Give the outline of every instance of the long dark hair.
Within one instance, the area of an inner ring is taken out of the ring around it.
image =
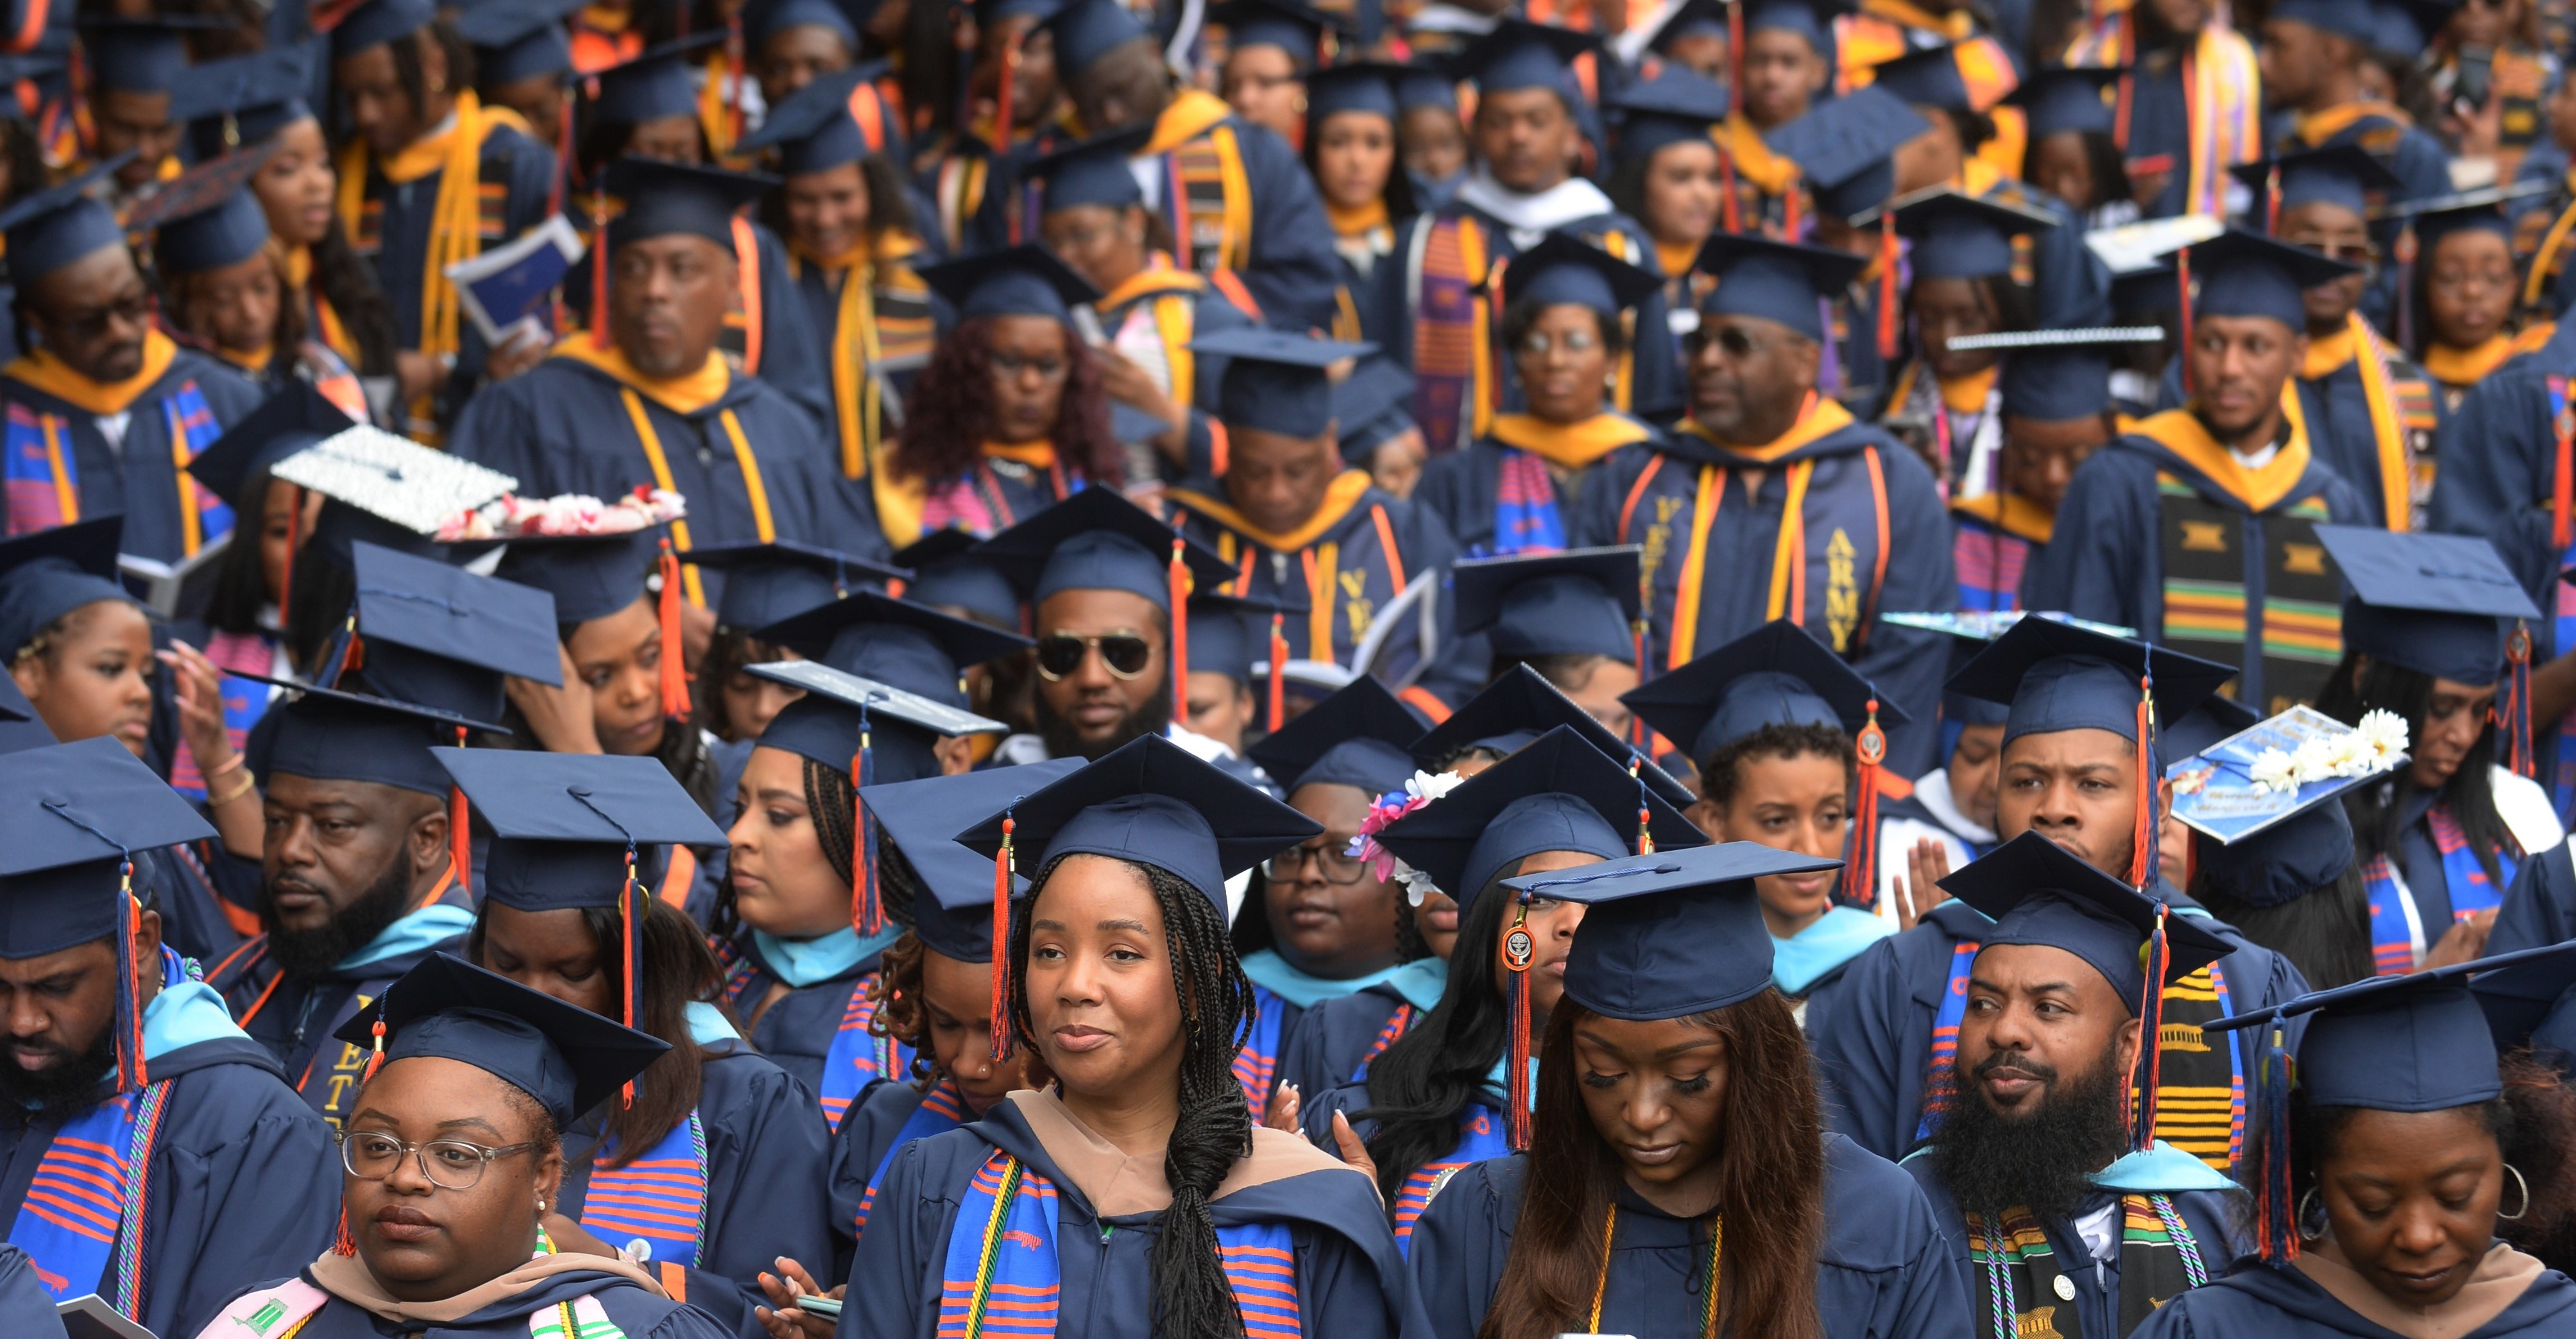
[[[2377,972],[2371,948],[2368,895],[2358,860],[2349,864],[2332,882],[2282,904],[2262,906],[2243,901],[2194,872],[2190,895],[2206,909],[2241,932],[2246,939],[2287,958],[2314,991],[2329,989],[2373,976]]]
[[[358,589],[353,571],[331,558],[323,544],[304,542],[289,560],[289,602],[285,612],[284,639],[290,660],[303,675],[311,676],[318,672],[317,664],[347,619]]]
[[[868,204],[868,232],[872,238],[891,232],[918,234],[918,221],[909,192],[898,169],[881,154],[863,154],[857,163]],[[766,191],[756,209],[760,221],[782,239],[792,236],[783,190]]]
[[[1392,1207],[1404,1183],[1421,1167],[1456,1150],[1461,1137],[1459,1116],[1482,1098],[1489,1075],[1507,1047],[1510,1024],[1497,983],[1496,957],[1505,911],[1515,902],[1513,892],[1500,886],[1523,862],[1512,861],[1462,911],[1443,995],[1431,1011],[1369,1063],[1368,1106],[1354,1117],[1376,1125],[1365,1144],[1377,1167],[1382,1198]]]
[[[1380,191],[1380,199],[1386,208],[1389,225],[1399,225],[1420,212],[1409,175],[1404,169],[1401,148],[1396,146],[1396,121],[1401,117],[1389,119],[1390,146],[1394,149],[1388,176]],[[1309,179],[1318,180],[1317,162],[1322,136],[1322,121],[1328,117],[1310,120],[1301,155]],[[1630,217],[1637,217],[1633,210]]]
[[[990,437],[993,398],[989,338],[994,318],[980,317],[961,322],[937,346],[912,387],[891,464],[899,474],[935,481],[958,478],[977,462],[982,443]],[[1068,326],[1064,342],[1069,366],[1051,439],[1059,459],[1092,482],[1113,483],[1124,477],[1124,450],[1109,428],[1109,404],[1097,360]]]
[[[2111,135],[2104,131],[2087,130],[2079,132],[2084,156],[2096,195],[2093,201],[2077,207],[2079,214],[2089,212],[2111,202],[2134,199],[2134,193],[2123,154]],[[2036,140],[2030,145],[2026,145],[2022,170],[2024,180],[2030,180],[2032,151]]]
[[[2374,657],[2356,677],[2355,668],[2362,660],[2359,652],[2346,652],[2317,698],[2316,710],[2350,725],[2371,709],[2389,710],[2407,721],[2410,738],[2421,738],[2434,684],[2433,676]],[[2496,856],[2499,850],[2519,850],[2496,808],[2490,779],[2496,734],[2491,724],[2483,730],[2440,796],[2467,838],[2471,851],[2492,887],[2505,887]],[[2344,797],[2356,841],[2356,864],[2395,851],[2401,830],[2403,814],[2416,789],[2409,770],[2399,769],[2383,781],[2356,787]]]
[[[2501,1057],[2502,1100],[2512,1114],[2512,1132],[2503,1146],[2506,1161],[2522,1175],[2530,1198],[2528,1208],[2517,1218],[2498,1222],[2497,1234],[2519,1249],[2540,1258],[2545,1266],[2564,1272],[2576,1263],[2576,1096],[2557,1067],[2522,1049]]]
[[[357,371],[370,376],[389,376],[395,374],[398,347],[390,308],[372,267],[360,257],[348,239],[336,210],[323,237],[311,249],[312,267],[308,280],[311,290],[328,303],[357,350]]]
[[[231,542],[222,556],[204,617],[209,627],[218,633],[245,634],[262,631],[260,617],[273,598],[267,586],[261,552],[265,502],[273,476],[263,468],[248,478],[231,504],[235,513]]]
[[[723,971],[695,924],[681,910],[650,896],[641,931],[643,977],[638,1028],[671,1045],[637,1080],[633,1105],[606,1104],[602,1147],[616,1150],[608,1165],[622,1168],[649,1151],[690,1116],[702,1093],[705,1055],[692,1038],[687,1017],[688,1003],[712,1000],[723,983]],[[595,944],[612,996],[622,998],[624,980],[620,917],[613,908],[581,908],[584,924]],[[483,965],[489,913],[487,904],[470,931],[467,947],[470,959]]]
[[[1253,1021],[1252,991],[1227,936],[1224,918],[1208,896],[1158,866],[1121,861],[1147,884],[1163,916],[1185,1045],[1179,1076],[1178,1116],[1167,1144],[1164,1169],[1173,1196],[1150,1252],[1157,1333],[1170,1339],[1241,1339],[1245,1329],[1222,1265],[1209,1201],[1233,1164],[1251,1151],[1252,1127],[1247,1100],[1230,1066]],[[1017,967],[1009,1006],[1020,1045],[1035,1046],[1026,982],[1031,910],[1044,886],[1066,857],[1058,857],[1041,870],[1028,897],[1018,900],[1012,919],[1010,952]]]
[[[1815,1298],[1816,1261],[1823,1237],[1824,1149],[1821,1108],[1807,1047],[1787,1001],[1767,988],[1749,999],[1687,1020],[1725,1039],[1727,1060],[1717,1222],[1737,1227],[1723,1242],[1720,1279],[1706,1282],[1724,1302],[1720,1331],[1776,1339],[1823,1339]],[[1478,1339],[1544,1339],[1585,1328],[1604,1264],[1606,1220],[1624,1174],[1620,1162],[1592,1120],[1578,1087],[1574,1033],[1592,1015],[1569,999],[1554,1010],[1542,1048],[1530,1151],[1520,1208],[1501,1278]]]

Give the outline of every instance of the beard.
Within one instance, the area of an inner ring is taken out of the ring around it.
[[[2021,1052],[2000,1052],[1978,1065],[1980,1075],[2006,1062],[2039,1078],[2046,1084],[2034,1109],[2011,1117],[1994,1110],[1972,1084],[1959,1083],[1932,1144],[1938,1168],[1962,1210],[1992,1215],[2020,1206],[2047,1222],[2071,1217],[2094,1191],[2089,1178],[2119,1156],[2123,1139],[2121,1106],[2126,1085],[2108,1060],[2071,1080],[2061,1080],[2055,1071]]]
[[[348,956],[368,944],[409,910],[411,875],[404,861],[392,860],[376,883],[354,900],[333,913],[323,925],[307,930],[270,929],[269,950],[286,976],[311,979],[326,974]],[[262,921],[275,927],[273,884],[262,884]]]
[[[1162,733],[1172,718],[1172,693],[1168,674],[1155,694],[1145,705],[1128,713],[1109,736],[1098,742],[1085,742],[1071,722],[1056,713],[1042,691],[1033,695],[1038,732],[1052,759],[1079,757],[1091,762],[1138,738]]]
[[[40,1070],[28,1071],[13,1061],[0,1062],[0,1099],[22,1108],[77,1109],[93,1105],[105,1095],[104,1082],[116,1064],[113,1043],[115,1029],[111,1021],[84,1052],[75,1054],[58,1047],[48,1047],[56,1062]]]

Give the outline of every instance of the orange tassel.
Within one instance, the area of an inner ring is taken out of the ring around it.
[[[1012,142],[1013,131],[1015,75],[1021,61],[1022,35],[1016,32],[1005,37],[1000,63],[1000,75],[996,96],[995,127],[992,146],[994,160],[999,160],[1008,150]]]
[[[1176,532],[1173,537],[1168,572],[1170,615],[1168,622],[1173,679],[1173,707],[1176,713],[1186,714],[1188,663],[1187,608],[1189,573],[1184,558],[1185,540]]]
[[[2281,171],[2277,163],[2267,173],[2265,209],[2265,232],[2267,236],[2278,234],[2279,224],[2281,180]]]
[[[621,1001],[622,1023],[630,1029],[637,1027],[641,995],[639,942],[640,934],[640,916],[637,910],[640,901],[641,885],[636,869],[634,849],[630,843],[626,858],[625,878],[619,897],[620,952],[623,960]],[[631,1077],[621,1087],[621,1108],[632,1108],[635,1086]]]
[[[1269,650],[1269,671],[1267,689],[1267,728],[1271,733],[1279,730],[1284,722],[1284,668],[1289,649],[1284,634],[1284,614],[1274,607],[1271,623]]]
[[[460,893],[470,893],[469,880],[471,858],[470,835],[470,808],[468,800],[461,788],[451,785],[449,843],[454,885]],[[458,748],[466,747],[468,733],[466,727],[457,725],[455,732]]]
[[[2193,327],[2189,248],[2185,247],[2176,253],[2176,260],[2180,301],[2179,327],[2183,358],[2180,371],[2182,387],[2187,397],[2193,392],[2190,356],[2193,348]]]
[[[1527,974],[1534,961],[1534,939],[1526,927],[1527,907],[1525,895],[1516,905],[1514,918],[1498,942],[1498,954],[1510,997],[1509,1037],[1506,1082],[1508,1112],[1506,1122],[1508,1144],[1515,1151],[1526,1150],[1530,1141],[1529,1057],[1532,1045],[1530,988]]]
[[[1739,212],[1738,185],[1731,154],[1721,156],[1721,226],[1723,231],[1729,234],[1735,234],[1741,231]]]
[[[334,1254],[345,1258],[356,1256],[357,1248],[347,1223],[345,1204],[339,1213],[332,1250]]]
[[[2556,449],[2552,493],[2553,547],[2562,554],[2576,539],[2576,410],[2561,408],[2553,425]]]
[[[1849,831],[1843,875],[1845,903],[1866,910],[1875,910],[1877,884],[1875,864],[1882,763],[1886,752],[1886,739],[1877,717],[1878,702],[1873,698],[1867,704],[1868,719],[1855,745],[1859,771],[1853,821]]]
[[[1882,207],[1878,263],[1877,344],[1882,362],[1892,362],[1898,355],[1899,311],[1898,277],[1899,249],[1892,211]]]
[[[661,542],[658,564],[661,583],[657,610],[662,642],[659,674],[663,713],[671,720],[685,720],[691,711],[682,623],[683,590],[679,562],[669,540],[666,536]]]
[[[591,286],[589,320],[590,337],[594,348],[604,350],[612,344],[607,328],[607,289],[608,283],[606,198],[604,188],[605,171],[603,167],[600,184],[592,192]]]
[[[2151,826],[2155,820],[2155,800],[2157,792],[2153,770],[2151,679],[2142,679],[2142,697],[2136,709],[2138,774],[2136,815],[2133,826],[2133,857],[2127,882],[2140,889],[2147,888],[2155,872],[2149,868]]]
[[[1013,1049],[1008,1013],[1010,982],[1009,908],[1012,880],[1014,819],[1006,813],[1002,826],[1003,840],[995,858],[992,921],[993,943],[990,1009],[990,1054],[995,1063],[1009,1060]]]

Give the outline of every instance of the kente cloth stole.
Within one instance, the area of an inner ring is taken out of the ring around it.
[[[946,1247],[936,1339],[984,1339],[985,1335],[1043,1339],[1055,1333],[1062,1278],[1057,1246],[1057,1190],[1047,1179],[997,1148],[977,1171],[960,1205]],[[1282,1223],[1256,1223],[1216,1227],[1221,1263],[1249,1339],[1302,1339],[1291,1230]]]
[[[1969,1249],[1976,1280],[1976,1311],[1991,1339],[2085,1339],[2070,1271],[2061,1267],[2046,1231],[2027,1210],[2016,1208],[2003,1213],[2000,1230],[1982,1213],[1965,1214]],[[2119,1334],[2131,1333],[2158,1306],[2187,1289],[2203,1285],[2210,1276],[2198,1244],[2168,1195],[2123,1195],[2118,1263],[2120,1281]],[[2077,1270],[2088,1272],[2089,1259],[2074,1262]]]
[[[1164,191],[1166,222],[1172,226],[1173,235],[1183,240],[1179,260],[1193,271],[1204,274],[1223,269],[1244,270],[1250,263],[1250,187],[1233,127],[1219,124],[1163,154],[1167,178]]]
[[[2313,700],[2342,654],[2340,581],[2328,565],[2314,527],[2331,519],[2323,497],[2311,496],[2269,514],[2251,516],[2212,502],[2178,477],[2159,470],[2157,485],[2163,585],[2162,639],[2173,649],[2240,668],[2234,696],[2266,714]],[[2260,623],[2254,623],[2255,592],[2259,592]]]
[[[1477,1162],[1506,1157],[1511,1153],[1504,1115],[1480,1103],[1471,1103],[1460,1113],[1460,1144],[1449,1154],[1436,1159],[1415,1170],[1400,1187],[1394,1206],[1393,1225],[1399,1251],[1409,1255],[1410,1235],[1448,1173]]]
[[[826,1055],[820,1097],[825,1117],[836,1130],[853,1101],[877,1078],[900,1078],[909,1071],[913,1058],[912,1050],[890,1037],[873,1036],[869,1028],[878,1006],[873,994],[881,975],[870,971],[858,977]]]
[[[1544,460],[1532,452],[1505,446],[1501,448],[1494,528],[1494,556],[1557,552],[1567,547],[1567,536],[1555,487]]]
[[[877,1189],[895,1156],[906,1144],[963,1126],[968,1120],[962,1097],[951,1079],[944,1077],[925,1094],[921,1103],[898,1131],[896,1137],[873,1169],[857,1210],[851,1234],[854,1238],[865,1229]]]
[[[1266,1117],[1268,1099],[1276,1080],[1276,1068],[1282,1039],[1282,1017],[1288,1006],[1284,1000],[1264,987],[1255,984],[1253,993],[1256,1013],[1250,1033],[1232,1061],[1232,1072],[1244,1089],[1255,1125]]]
[[[2415,970],[2422,950],[2439,941],[2447,927],[2423,927],[2421,912],[2408,889],[2401,888],[2392,859],[2384,852],[2364,863],[2363,874],[2368,899],[2375,975],[2404,975]],[[2437,850],[2451,906],[2452,924],[2467,921],[2482,911],[2498,907],[2518,871],[2522,855],[2509,846],[2494,853],[2503,888],[2487,877],[2465,832],[2446,805],[2435,804],[2425,817]]]
[[[275,665],[275,641],[268,633],[255,631],[250,633],[215,632],[209,639],[203,653],[219,669],[267,675]],[[236,751],[244,750],[249,732],[265,712],[271,690],[267,685],[226,675],[221,681],[220,690],[227,735]],[[170,776],[170,786],[192,800],[203,801],[207,789],[190,750],[177,749]]]
[[[1011,504],[990,459],[979,459],[965,474],[928,486],[921,509],[920,534],[931,534],[943,529],[963,529],[984,537],[1015,525],[1020,518]],[[1077,490],[1060,463],[1048,466],[1038,487],[1054,501],[1060,501]]]
[[[1958,575],[1961,611],[1980,612],[2014,611],[2020,609],[2019,586],[2035,545],[1996,526],[1957,517],[1953,540],[1954,564]]]
[[[137,1091],[122,1092],[78,1114],[59,1129],[43,1152],[7,1238],[26,1252],[41,1285],[57,1303],[97,1292],[107,1293],[118,1311],[129,1319],[140,1319],[145,1277],[141,1240],[148,1220],[149,1171],[154,1141],[172,1080],[162,1080]]]
[[[641,1157],[623,1167],[609,1166],[616,1149],[604,1146],[595,1153],[579,1222],[603,1240],[618,1245],[641,1261],[695,1268],[703,1250],[708,1202],[708,1167],[704,1126],[695,1109]]]
[[[2232,1014],[2232,995],[2223,972],[2213,963],[2176,980],[2162,991],[2165,1021],[2157,1042],[2162,1079],[2154,1135],[2223,1172],[2231,1172],[2244,1147],[2247,1064],[2236,1034],[2227,1032],[2224,1047],[2211,1042],[2203,1029],[2207,1023]],[[1922,1090],[1923,1106],[1916,1134],[1917,1142],[1931,1138],[1954,1095],[1954,1076],[1959,1032],[1967,1000],[1969,976],[1980,942],[1963,940],[1954,947],[1937,1011]]]
[[[1432,454],[1446,454],[1487,429],[1493,410],[1487,390],[1493,381],[1492,351],[1485,335],[1491,319],[1491,302],[1485,291],[1489,241],[1481,224],[1468,216],[1435,216],[1420,228],[1413,329],[1416,386],[1412,410]]]
[[[70,419],[13,401],[7,405],[5,429],[5,477],[8,534],[16,536],[81,520],[77,451]],[[224,432],[195,381],[189,380],[157,403],[170,442],[178,487],[184,495],[181,508],[182,554],[194,556],[204,544],[229,533],[235,521],[230,506],[186,472],[185,466]]]

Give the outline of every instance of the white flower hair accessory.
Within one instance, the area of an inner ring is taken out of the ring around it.
[[[2390,767],[2405,754],[2409,743],[2407,723],[2388,710],[2366,712],[2358,724],[2349,731],[2304,739],[2293,752],[2267,747],[2255,758],[2247,773],[2257,792],[2289,792],[2307,784],[2333,779],[2365,777]]]
[[[641,486],[612,503],[583,494],[566,494],[535,500],[507,494],[477,509],[462,512],[441,524],[435,537],[438,542],[632,533],[685,517],[685,499],[674,491]]]
[[[1418,908],[1430,894],[1441,892],[1429,875],[1414,869],[1376,841],[1375,834],[1409,814],[1448,794],[1467,779],[1454,771],[1435,773],[1417,771],[1401,792],[1390,792],[1378,798],[1344,854],[1368,863],[1375,878],[1400,882],[1406,889],[1409,904]]]

